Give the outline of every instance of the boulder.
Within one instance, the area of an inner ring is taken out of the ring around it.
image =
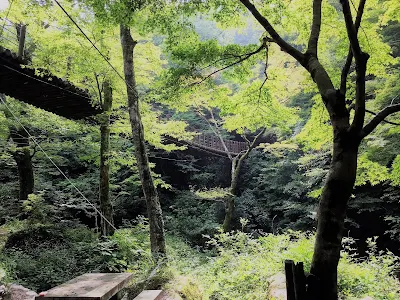
[[[4,298],[3,296],[4,300],[34,300],[36,296],[38,296],[39,295],[35,292],[26,288],[21,285],[13,284],[7,287],[3,286],[2,286],[5,291]],[[0,294],[1,296],[1,292],[0,290]]]

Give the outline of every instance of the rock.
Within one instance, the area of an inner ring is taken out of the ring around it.
[[[6,286],[4,285],[0,285],[0,299],[3,299],[5,297],[7,290],[6,291]]]
[[[21,285],[13,284],[12,283],[9,287],[7,292],[8,292],[6,297],[4,297],[4,299],[11,300],[34,300],[35,298],[38,294],[35,292],[26,288]]]

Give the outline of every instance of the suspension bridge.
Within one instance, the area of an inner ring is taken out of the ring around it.
[[[26,42],[32,41],[27,34],[25,25],[14,24],[9,20],[5,20],[0,39],[0,93],[69,119],[81,119],[96,115],[102,112],[101,108],[93,104],[94,102],[88,91],[80,88],[68,81],[53,75],[45,70],[32,68],[30,63],[31,59],[31,54],[26,49]],[[243,142],[228,140],[221,141],[217,136],[199,133],[190,141],[183,142],[190,147],[200,148],[208,152],[226,155],[228,152],[233,155],[241,153],[247,149],[247,144]]]
[[[31,68],[29,64],[29,56],[25,48],[28,38],[25,25],[15,24],[8,20],[5,20],[0,39],[0,92],[6,95],[45,110],[70,119],[78,119],[85,118],[100,113],[101,109],[93,105],[91,98],[88,92],[75,86],[74,84],[55,76],[44,70]]]

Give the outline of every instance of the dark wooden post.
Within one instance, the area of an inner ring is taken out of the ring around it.
[[[285,270],[286,280],[287,300],[305,300],[306,294],[306,278],[304,272],[304,267],[302,261],[296,264],[291,260],[285,260]]]
[[[296,300],[295,290],[294,279],[294,262],[291,260],[285,260],[285,270],[286,284],[287,296],[287,300]]]
[[[306,278],[304,272],[304,267],[303,262],[300,262],[294,265],[294,282],[295,290],[296,300],[304,300],[306,295]]]
[[[22,24],[21,23],[20,28],[19,42],[18,57],[20,58],[24,58],[25,39],[26,37],[26,25]]]

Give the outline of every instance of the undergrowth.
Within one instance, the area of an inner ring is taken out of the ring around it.
[[[62,228],[52,225],[39,225],[29,228],[19,226],[17,231],[11,234],[1,254],[0,267],[0,282],[10,281],[17,282],[37,291],[44,290],[59,284],[85,272],[118,272],[125,271],[134,273],[134,281],[129,290],[131,299],[143,289],[154,289],[163,288],[179,299],[198,300],[271,299],[271,281],[274,276],[283,272],[283,260],[288,259],[304,262],[306,271],[310,268],[314,238],[312,233],[289,232],[277,235],[269,234],[256,237],[244,232],[221,233],[206,237],[208,247],[201,250],[193,248],[176,236],[167,236],[168,252],[169,259],[167,264],[156,264],[152,261],[149,249],[148,229],[146,224],[142,222],[131,228],[120,229],[110,238],[101,238],[86,227]],[[370,239],[368,257],[361,258],[354,253],[354,242],[350,239],[344,239],[344,249],[338,268],[339,276],[338,280],[341,299],[359,299],[368,295],[376,299],[400,300],[400,283],[392,274],[399,265],[397,259],[391,252],[376,251],[376,239]],[[25,241],[12,244],[13,235]],[[57,243],[51,238],[57,235]]]

